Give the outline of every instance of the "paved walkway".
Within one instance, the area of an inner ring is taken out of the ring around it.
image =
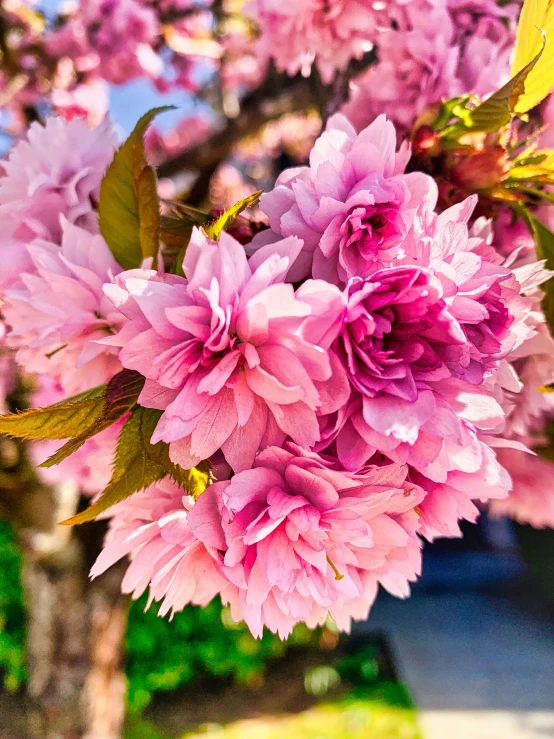
[[[443,555],[427,561],[427,573],[409,601],[401,602],[386,596],[380,598],[364,629],[383,631],[387,636],[402,678],[406,681],[421,712],[421,725],[424,739],[543,739],[554,736],[554,617],[531,584],[523,579],[521,565],[515,558],[504,558],[483,554]]]

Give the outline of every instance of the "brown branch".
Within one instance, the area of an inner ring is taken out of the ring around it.
[[[338,111],[348,101],[350,92],[350,83],[352,79],[360,74],[377,61],[377,57],[375,47],[360,59],[352,59],[346,69],[337,72],[333,81],[330,86],[327,100],[322,112],[323,121],[326,122],[329,117]]]
[[[161,163],[158,167],[158,172],[161,177],[167,177],[182,171],[214,171],[218,164],[228,157],[235,145],[244,137],[255,134],[265,124],[286,114],[317,107],[326,118],[340,107],[348,98],[348,89],[350,80],[377,60],[374,51],[367,53],[361,60],[353,60],[346,71],[338,73],[333,84],[327,87],[322,84],[315,70],[309,78],[298,76],[290,78],[277,74],[272,69],[260,87],[244,98],[239,115],[233,119],[228,119],[225,126],[204,142]]]
[[[224,128],[218,131],[208,140],[160,164],[157,171],[161,177],[166,177],[185,170],[194,171],[212,168],[216,164],[224,160],[236,144],[243,138],[254,133],[267,123],[291,112],[307,109],[314,104],[314,93],[309,80],[302,78],[295,78],[285,83],[280,90],[267,82],[243,100],[240,113],[236,118],[228,120]]]

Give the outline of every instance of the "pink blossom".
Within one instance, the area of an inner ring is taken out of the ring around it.
[[[459,62],[456,72],[458,89],[463,93],[468,92],[484,97],[499,88],[510,78],[511,58],[515,40],[516,22],[520,12],[521,3],[516,0],[502,4],[494,0],[448,0],[447,5],[454,29],[454,43],[460,50]]]
[[[513,481],[513,488],[508,498],[492,501],[488,507],[494,516],[508,516],[523,524],[528,524],[536,528],[554,528],[554,465],[538,457],[517,449],[499,449],[497,453],[500,461],[510,473]]]
[[[278,3],[273,0],[255,0],[254,11],[261,28],[261,35],[258,47],[261,57],[274,59],[277,68],[293,75],[300,71],[308,73],[314,60],[324,83],[331,83],[336,71],[344,69],[352,58],[358,59],[373,48],[372,39],[376,36],[377,15],[370,0],[302,0],[298,2],[287,0]]]
[[[264,248],[247,262],[243,246],[223,232],[219,243],[210,241],[198,228],[193,233],[183,265],[186,278],[143,270],[128,271],[116,277],[116,283],[104,289],[127,320],[118,336],[106,340],[109,344],[121,346],[120,360],[125,367],[141,372],[147,379],[138,403],[164,410],[152,440],[169,442],[172,459],[187,469],[221,449],[235,471],[250,468],[256,451],[272,443],[281,443],[286,434],[308,448],[319,438],[316,411],[332,411],[346,401],[348,386],[338,363],[327,350],[329,328],[343,317],[343,297],[337,288],[319,281],[310,281],[296,291],[282,280],[302,245],[295,237]]]
[[[351,397],[352,406],[342,418],[342,423],[350,421],[369,447],[387,454],[400,443],[411,446],[415,455],[422,444],[425,448],[424,457],[430,462],[445,436],[460,439],[460,423],[465,420],[479,428],[491,430],[503,419],[502,408],[480,387],[487,373],[496,370],[499,361],[532,333],[525,320],[532,308],[530,300],[520,295],[521,287],[510,268],[497,264],[496,253],[481,239],[469,237],[466,224],[476,200],[470,199],[438,216],[422,206],[391,267],[376,273],[365,281],[353,277],[347,289],[348,303],[345,323],[334,347],[344,366],[357,393]],[[349,440],[340,447],[353,460],[344,462],[350,470],[365,447]],[[337,434],[336,420],[324,422],[328,442]],[[429,433],[437,440],[430,446]]]
[[[483,96],[501,87],[510,76],[510,55],[514,45],[516,23],[519,7],[518,2],[498,4],[493,0],[414,0],[403,2],[387,2],[386,17],[382,17],[376,39],[378,62],[352,82],[350,100],[343,108],[344,113],[358,129],[362,129],[378,115],[384,113],[393,121],[401,134],[407,132],[426,108],[439,103],[443,99],[469,93]]]
[[[444,299],[442,286],[435,276],[420,268],[408,266],[380,270],[367,280],[352,278],[347,289],[348,300],[346,324],[338,340],[341,357],[354,387],[365,396],[373,398],[384,393],[414,402],[418,395],[418,382],[426,389],[430,383],[454,375],[463,377],[470,362],[468,341],[460,324],[450,312]],[[456,347],[464,347],[465,351],[456,351]]]
[[[76,117],[83,117],[93,126],[99,126],[106,116],[109,106],[109,88],[106,82],[98,77],[91,77],[72,89],[55,88],[51,95],[51,102],[56,111],[66,120],[71,120]]]
[[[354,471],[383,454],[396,463],[409,465],[409,477],[428,493],[422,503],[422,532],[426,537],[459,535],[458,519],[474,520],[479,511],[472,501],[505,496],[511,485],[508,475],[502,470],[489,446],[498,444],[494,435],[501,433],[510,410],[503,394],[495,390],[511,379],[504,369],[509,357],[525,351],[526,343],[537,339],[534,298],[528,291],[550,275],[537,263],[515,270],[503,262],[479,232],[469,233],[466,225],[476,200],[469,200],[437,216],[423,205],[390,266],[363,280],[353,277],[347,288],[346,318],[333,347],[346,370],[353,389],[349,403],[328,416],[320,414],[320,439],[314,449],[335,454],[346,469]]]
[[[205,606],[219,593],[225,599],[227,591],[235,590],[222,574],[218,565],[219,554],[212,546],[203,544],[192,531],[188,521],[193,502],[182,489],[169,479],[164,479],[112,508],[109,529],[103,549],[91,571],[92,578],[98,576],[123,557],[129,556],[131,561],[122,582],[122,592],[131,594],[136,599],[149,587],[150,601],[161,601],[160,616],[182,610],[189,603]]]
[[[74,394],[109,380],[120,368],[116,349],[101,344],[96,341],[115,332],[123,319],[103,293],[103,285],[121,270],[101,236],[93,235],[62,218],[62,242],[60,247],[53,243],[37,239],[26,247],[34,270],[20,274],[19,280],[6,290],[6,301],[3,309],[6,321],[10,328],[7,343],[16,350],[16,360],[26,371],[48,374],[58,380],[67,394]]]
[[[350,101],[341,109],[357,129],[362,129],[383,112],[392,120],[401,134],[410,129],[418,116],[428,105],[455,95],[453,82],[459,58],[459,51],[453,44],[453,24],[443,3],[430,0],[414,0],[407,3],[387,3],[387,19],[382,25],[377,39],[378,63],[370,67],[351,83]]]
[[[406,469],[396,465],[367,468],[363,475],[353,476],[334,469],[332,463],[293,445],[284,448],[272,447],[258,454],[253,469],[236,474],[230,482],[215,483],[200,496],[189,518],[193,533],[208,546],[222,552],[221,571],[238,589],[238,600],[231,598],[233,617],[244,619],[255,636],[261,636],[264,625],[285,639],[296,623],[302,621],[313,627],[331,614],[341,629],[348,630],[351,618],[365,619],[380,583],[396,596],[404,597],[409,594],[409,581],[415,580],[420,570],[420,548],[417,536],[418,516],[414,509],[423,497],[423,490],[405,481]]]
[[[96,233],[98,229],[94,205],[97,201],[101,179],[112,158],[116,142],[108,120],[93,130],[79,118],[68,121],[58,118],[49,118],[44,126],[34,123],[30,126],[27,138],[16,144],[3,164],[4,174],[0,178],[0,217],[4,226],[0,239],[3,267],[0,284],[5,286],[23,270],[32,268],[32,263],[23,245],[36,237],[57,243],[61,240],[62,233],[60,215],[81,227]]]
[[[505,499],[512,487],[510,476],[496,456],[495,451],[482,441],[468,423],[464,423],[461,437],[458,443],[446,439],[436,460],[421,471],[410,467],[410,478],[427,492],[420,506],[421,534],[431,541],[438,537],[458,537],[462,535],[458,522],[463,519],[472,522],[476,521],[480,513],[480,509],[475,502],[481,504],[489,501],[494,505]]]
[[[333,416],[321,418],[322,440],[315,448],[323,450],[322,454],[333,454],[346,469],[355,472],[367,464],[385,457],[398,464],[408,464],[408,478],[425,490],[425,497],[421,503],[421,534],[431,539],[437,536],[460,536],[459,519],[475,521],[480,511],[472,501],[483,501],[506,496],[511,486],[509,477],[498,463],[493,452],[485,440],[503,420],[502,409],[488,392],[457,381],[443,382],[438,392],[423,391],[416,403],[388,407],[381,400],[369,402],[362,411],[362,398],[355,395],[352,402]]]
[[[153,9],[136,0],[81,0],[75,14],[71,16],[67,23],[53,33],[48,39],[48,51],[55,57],[67,56],[75,61],[77,68],[81,71],[95,69],[105,79],[116,84],[120,84],[142,74],[154,77],[161,75],[163,67],[162,61],[152,48],[159,35],[159,26],[157,16]]]
[[[272,232],[265,232],[254,240],[254,245],[263,244],[276,237],[296,235],[304,240],[304,247],[287,278],[294,282],[310,274],[337,284],[344,284],[351,276],[365,277],[390,262],[406,235],[414,217],[415,210],[425,200],[433,209],[437,195],[436,186],[431,177],[421,173],[402,174],[411,153],[406,146],[396,153],[396,137],[393,125],[381,116],[358,135],[344,117],[338,115],[331,118],[325,131],[316,142],[310,156],[310,166],[287,170],[280,175],[273,190],[263,195],[259,206],[267,214]]]
[[[522,248],[518,253],[514,252],[506,261],[511,267],[531,308],[525,315],[524,322],[526,329],[524,340],[518,342],[500,365],[498,373],[487,379],[487,387],[502,405],[506,418],[504,424],[496,431],[503,439],[515,440],[531,447],[544,442],[543,433],[546,420],[554,411],[554,396],[545,390],[554,382],[554,341],[549,331],[541,305],[544,295],[539,286],[553,276],[552,272],[544,269],[544,263],[531,256]]]

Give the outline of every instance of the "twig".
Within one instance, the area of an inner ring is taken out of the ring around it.
[[[281,90],[271,89],[271,85],[265,84],[243,100],[240,113],[236,118],[229,119],[224,128],[218,131],[206,141],[160,164],[158,169],[160,177],[167,177],[184,170],[195,171],[206,169],[224,160],[233,148],[241,139],[258,131],[263,125],[288,113],[309,108],[315,103],[309,80],[302,78],[294,78],[284,84]]]

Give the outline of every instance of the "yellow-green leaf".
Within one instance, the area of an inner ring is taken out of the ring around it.
[[[48,468],[57,465],[76,451],[89,439],[112,425],[128,413],[135,405],[144,384],[145,378],[136,371],[124,369],[113,377],[105,388],[101,413],[89,425],[83,425],[79,433],[75,434],[56,452],[39,466]]]
[[[263,192],[263,189],[244,198],[233,205],[223,213],[212,223],[205,226],[204,229],[208,237],[214,240],[218,240],[222,231],[230,226],[241,212],[250,207],[257,201]]]
[[[56,404],[43,408],[27,410],[19,413],[0,416],[0,433],[17,438],[32,440],[47,439],[65,439],[73,435],[81,433],[83,428],[93,424],[103,411],[106,386],[102,385]]]
[[[160,209],[157,191],[157,179],[153,168],[146,165],[136,180],[136,188],[140,231],[139,235],[142,257],[146,258],[151,257],[155,260],[158,254],[160,238]]]
[[[449,138],[458,137],[466,133],[489,132],[496,132],[509,124],[513,117],[517,103],[525,88],[526,79],[541,57],[542,50],[539,50],[535,57],[510,79],[506,84],[487,99],[475,107],[457,111],[460,120],[443,131],[441,135]]]
[[[526,77],[524,91],[516,102],[514,109],[517,114],[524,114],[536,106],[547,96],[554,86],[554,0],[525,0],[521,13],[517,31],[516,45],[512,67],[512,73],[516,74],[538,55],[540,59]]]
[[[143,140],[144,133],[154,117],[161,112],[171,109],[171,105],[150,110],[141,118],[126,141],[117,151],[101,183],[99,209],[99,227],[103,236],[119,264],[125,269],[138,268],[145,257],[157,257],[159,245],[159,201],[157,196],[155,175],[151,167],[146,163]]]
[[[163,442],[151,444],[150,439],[161,415],[159,411],[136,406],[123,428],[118,440],[111,481],[98,499],[86,510],[63,522],[68,525],[80,524],[92,520],[116,504],[169,475],[180,484],[192,495],[198,496],[209,482],[209,469],[204,462],[200,469],[186,470],[171,462],[169,455],[169,446]]]

